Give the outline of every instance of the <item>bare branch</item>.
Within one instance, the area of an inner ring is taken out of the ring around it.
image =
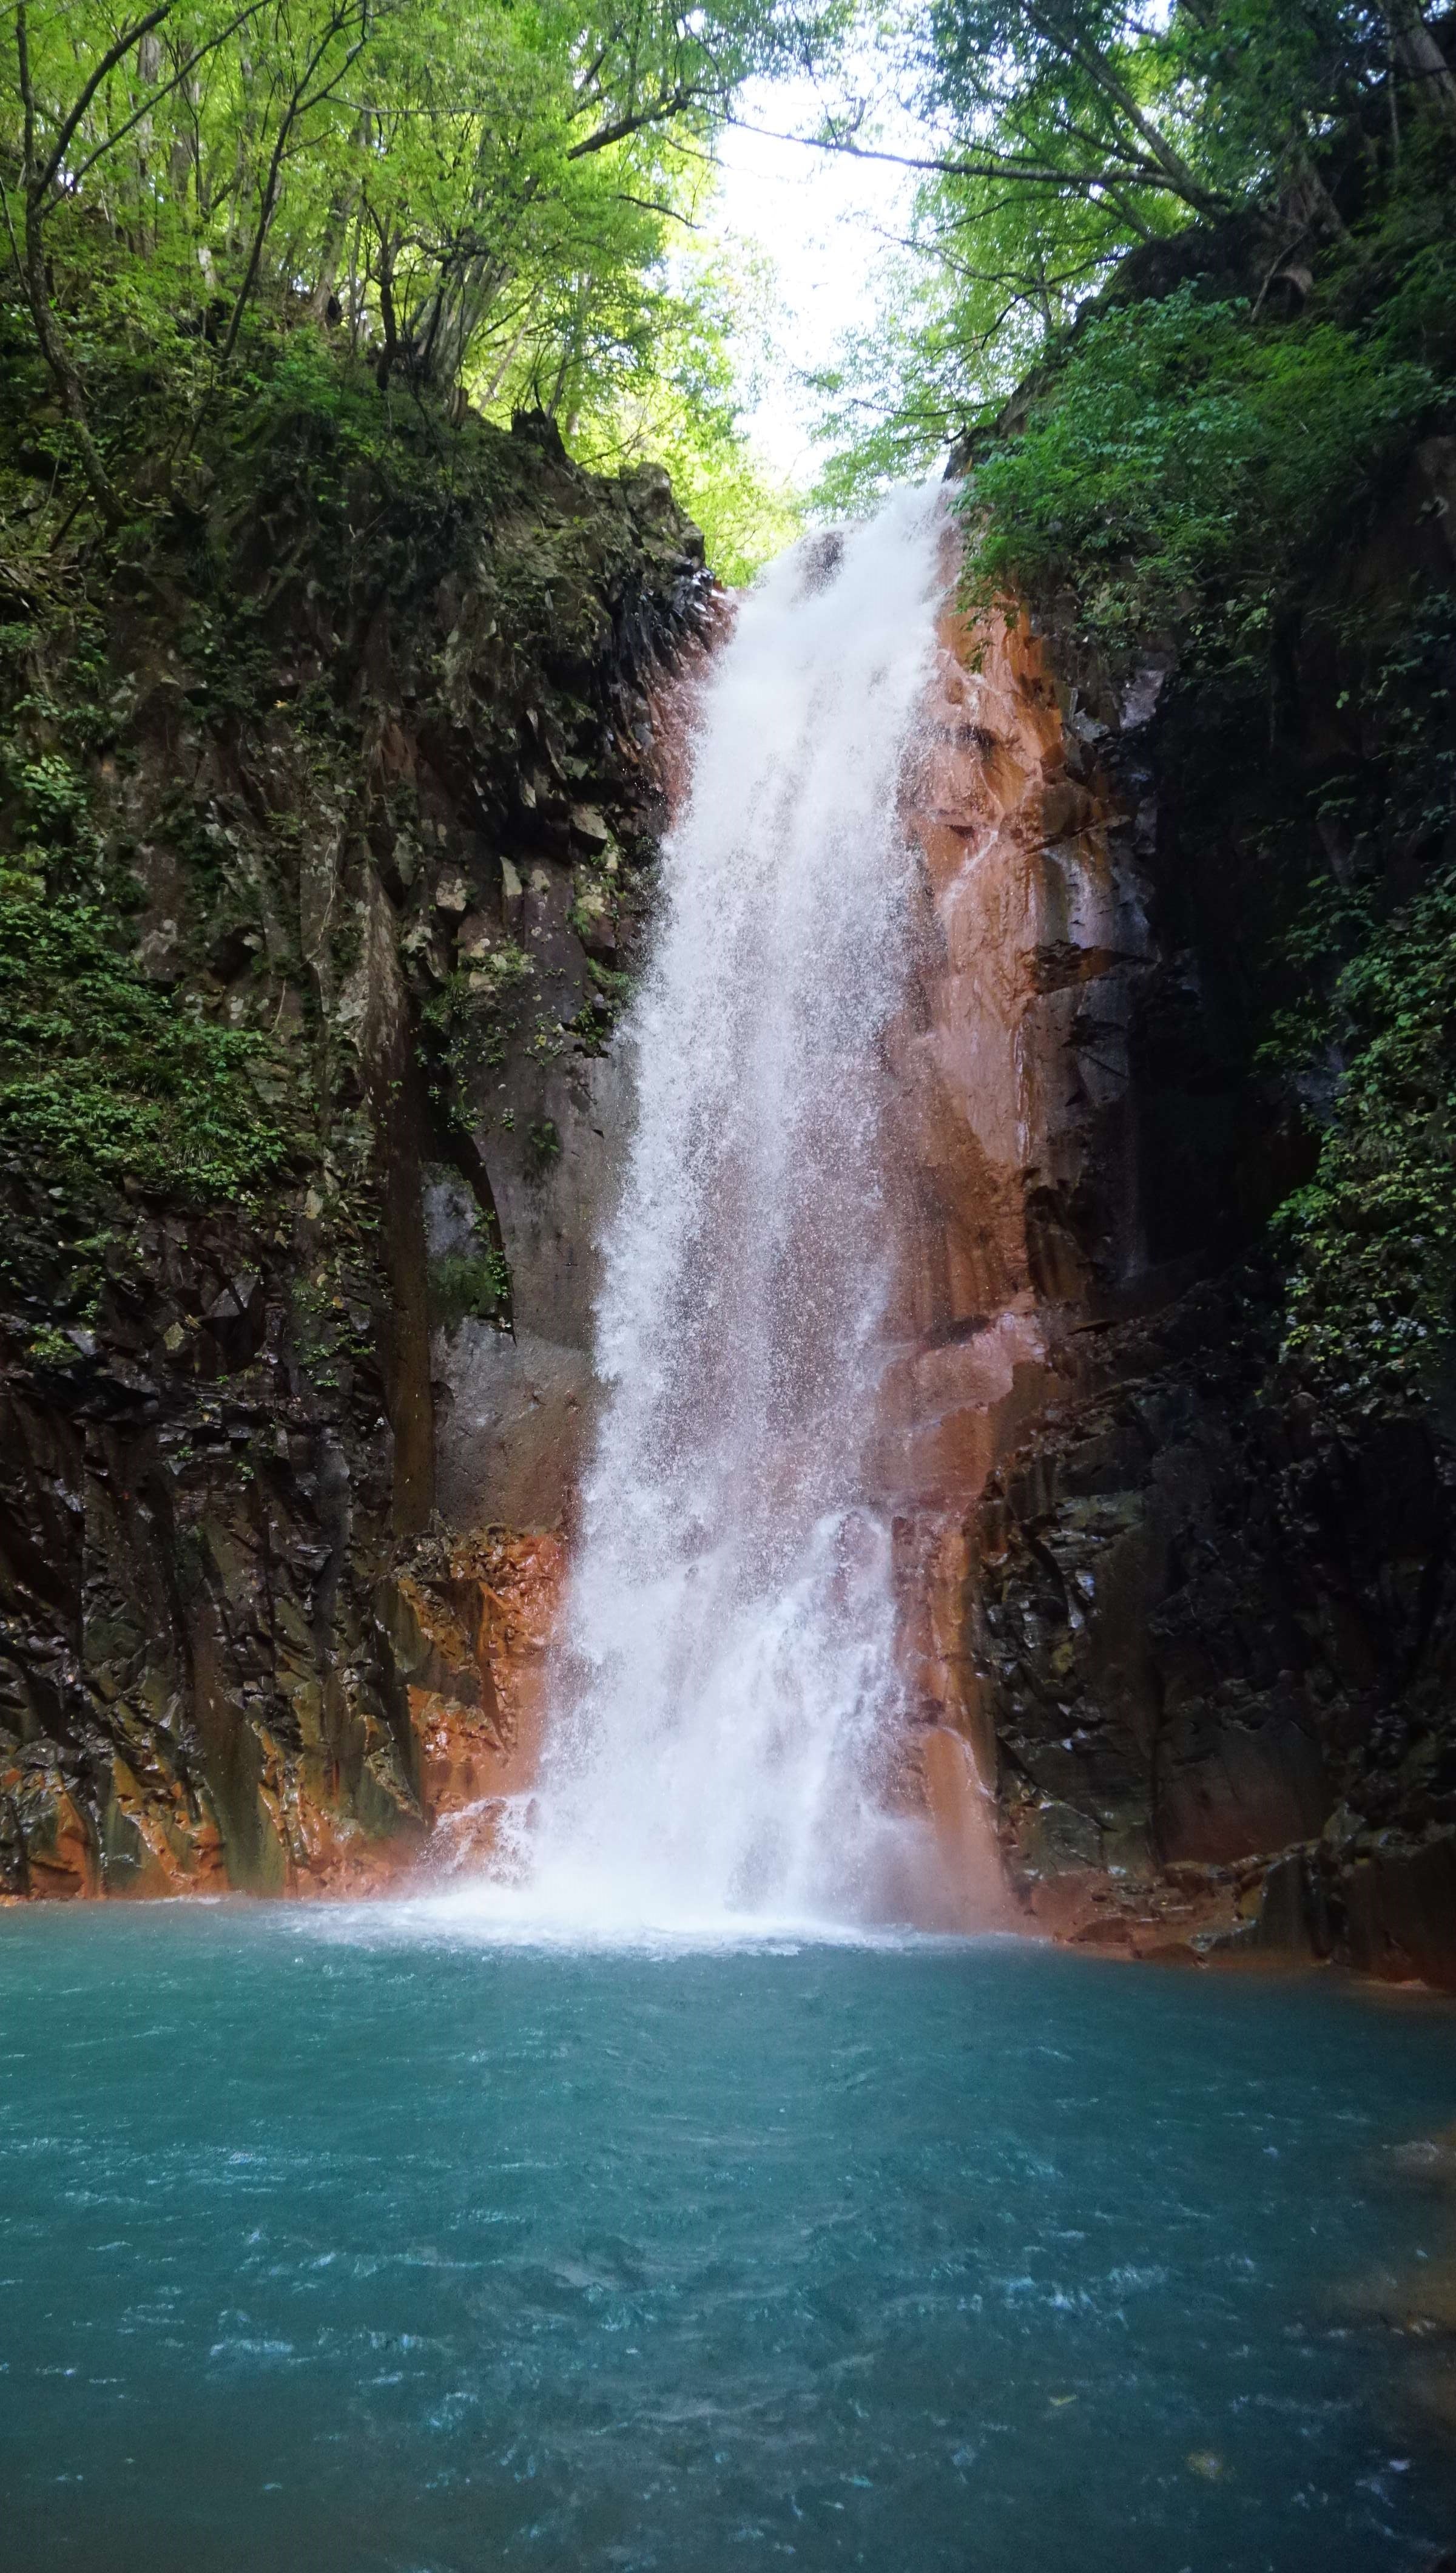
[[[222,45],[266,5],[266,0],[248,0],[248,4],[230,22],[201,45],[167,81],[149,93],[135,111],[67,175],[71,188],[79,187],[95,166],[153,113],[160,103],[185,82],[203,59]]]
[[[262,196],[249,259],[217,361],[220,373],[229,365],[237,343],[246,307],[255,285],[278,200],[283,167],[294,127],[337,90],[363,49],[366,37],[362,33],[332,77],[310,98],[308,87],[336,39],[356,23],[366,24],[368,0],[340,0],[295,86],[279,127]]]
[[[596,153],[653,125],[667,121],[701,103],[708,93],[706,88],[681,85],[669,93],[661,93],[651,106],[619,118],[569,148],[566,159],[574,161]]]
[[[85,83],[61,127],[49,160],[42,171],[36,174],[32,183],[39,195],[51,188],[64,162],[66,152],[99,89],[138,44],[172,14],[178,0],[159,0],[159,5],[115,40]],[[24,21],[24,7],[18,10],[18,22]]]

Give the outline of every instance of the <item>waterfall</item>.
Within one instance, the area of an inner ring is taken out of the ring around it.
[[[554,1716],[539,1787],[511,1845],[517,1897],[542,1914],[602,1926],[861,1917],[883,1907],[901,1825],[884,1806],[898,1695],[889,1526],[863,1489],[894,1257],[882,1166],[881,1037],[905,989],[908,854],[897,811],[902,763],[932,662],[941,518],[934,490],[896,496],[871,523],[793,548],[746,598],[704,685],[688,801],[666,845],[662,908],[650,966],[623,1035],[635,1074],[636,1122],[598,1307],[598,1367],[607,1389],[553,1675]]]

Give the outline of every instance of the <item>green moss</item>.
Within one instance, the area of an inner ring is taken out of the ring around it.
[[[103,903],[69,893],[47,898],[35,875],[12,867],[0,871],[0,1153],[16,1172],[82,1192],[126,1183],[196,1205],[252,1200],[289,1165],[296,1143],[288,1127],[260,1098],[254,1076],[277,1072],[274,1052],[259,1035],[219,1027],[177,996],[153,986],[118,945],[119,923]]]
[[[507,1262],[497,1250],[479,1252],[445,1254],[430,1263],[428,1280],[432,1320],[447,1330],[453,1330],[466,1317],[501,1325],[509,1310],[510,1280]]]
[[[1289,1265],[1285,1359],[1340,1399],[1427,1389],[1447,1369],[1456,1322],[1456,873],[1446,874],[1387,922],[1338,979],[1334,1001],[1349,1063],[1311,1182],[1288,1201],[1275,1222],[1275,1238]]]

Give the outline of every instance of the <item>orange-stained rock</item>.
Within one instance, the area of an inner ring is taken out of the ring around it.
[[[222,1836],[215,1817],[202,1801],[194,1807],[175,1780],[151,1779],[144,1785],[128,1762],[117,1756],[112,1763],[111,1795],[100,1819],[101,1864],[95,1889],[115,1896],[134,1899],[169,1897],[191,1892],[220,1892],[228,1890]]]
[[[905,1416],[936,1433],[924,1465],[925,1481],[959,1497],[986,1475],[985,1439],[946,1440],[945,1420],[960,1409],[982,1416],[1015,1393],[1019,1370],[1031,1376],[1021,1401],[1043,1398],[1059,1365],[1056,1323],[1133,1267],[1136,1234],[1126,1119],[1128,984],[1149,951],[1139,886],[1124,850],[1108,846],[1116,809],[1085,733],[1099,731],[1048,671],[1042,646],[1024,624],[998,613],[976,628],[951,611],[940,620],[937,668],[907,796],[907,824],[922,855],[914,1001],[889,1042],[895,1165],[909,1174],[903,1298],[911,1377]],[[1104,1179],[1110,1156],[1128,1165],[1120,1238],[1098,1245],[1093,1276],[1078,1202],[1093,1169]]]
[[[379,1737],[381,1780],[373,1828],[348,1809],[321,1738],[312,1740],[303,1710],[304,1747],[288,1756],[266,1725],[254,1723],[255,1768],[235,1795],[232,1828],[250,1818],[246,1889],[265,1894],[351,1898],[403,1888],[423,1872],[485,1856],[492,1843],[503,1802],[531,1786],[542,1731],[545,1659],[565,1566],[560,1537],[491,1529],[421,1544],[410,1563],[382,1584],[376,1610],[386,1657],[393,1671],[417,1804],[412,1812],[398,1804],[394,1745]],[[141,1899],[238,1890],[240,1868],[206,1799],[157,1768],[143,1779],[119,1755],[112,1760],[107,1791],[95,1814],[76,1802],[55,1766],[35,1755],[0,1772],[0,1794],[23,1819],[30,1895],[55,1899],[101,1896]]]
[[[455,1866],[484,1858],[494,1844],[504,1803],[528,1790],[534,1780],[543,1726],[546,1658],[565,1568],[565,1544],[555,1533],[519,1534],[493,1529],[421,1547],[414,1570],[397,1576],[385,1614],[390,1645],[406,1701],[417,1791],[427,1832],[426,1861]]]
[[[60,1900],[87,1897],[100,1889],[96,1846],[82,1813],[55,1766],[21,1768],[17,1765],[0,1774],[0,1793],[9,1796],[24,1820],[28,1867],[28,1893]]]
[[[889,1150],[903,1263],[873,1442],[872,1479],[893,1510],[905,1673],[913,1721],[926,1729],[918,1769],[941,1869],[961,1881],[972,1909],[984,1888],[989,1810],[966,1786],[966,1757],[985,1792],[997,1788],[997,1743],[970,1658],[968,1604],[973,1523],[989,1478],[1051,1404],[1080,1386],[1079,1330],[1135,1271],[1136,1237],[1127,1044],[1131,982],[1149,951],[1139,884],[1094,747],[1101,728],[1052,672],[1026,620],[1001,611],[974,625],[950,607],[939,622],[935,671],[905,789],[906,823],[919,860],[912,995],[887,1041]],[[1093,1908],[1068,1897],[1049,1927],[1061,1935],[1093,1936]],[[1089,1241],[1086,1206],[1114,1207],[1117,1234]],[[948,539],[948,591],[956,562]]]

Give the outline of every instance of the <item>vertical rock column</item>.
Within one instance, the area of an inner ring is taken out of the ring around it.
[[[952,1873],[985,1870],[987,1798],[998,1788],[998,1744],[972,1668],[968,1618],[976,1513],[989,1477],[1041,1413],[1084,1380],[1079,1332],[1135,1291],[1139,1269],[1127,1051],[1132,987],[1149,949],[1134,845],[1098,752],[1117,716],[1055,677],[1028,621],[1009,610],[974,624],[952,608],[944,613],[919,759],[907,785],[907,822],[918,857],[913,995],[888,1047],[904,1261],[883,1401],[879,1488],[893,1505],[913,1710],[915,1790],[930,1805]]]

